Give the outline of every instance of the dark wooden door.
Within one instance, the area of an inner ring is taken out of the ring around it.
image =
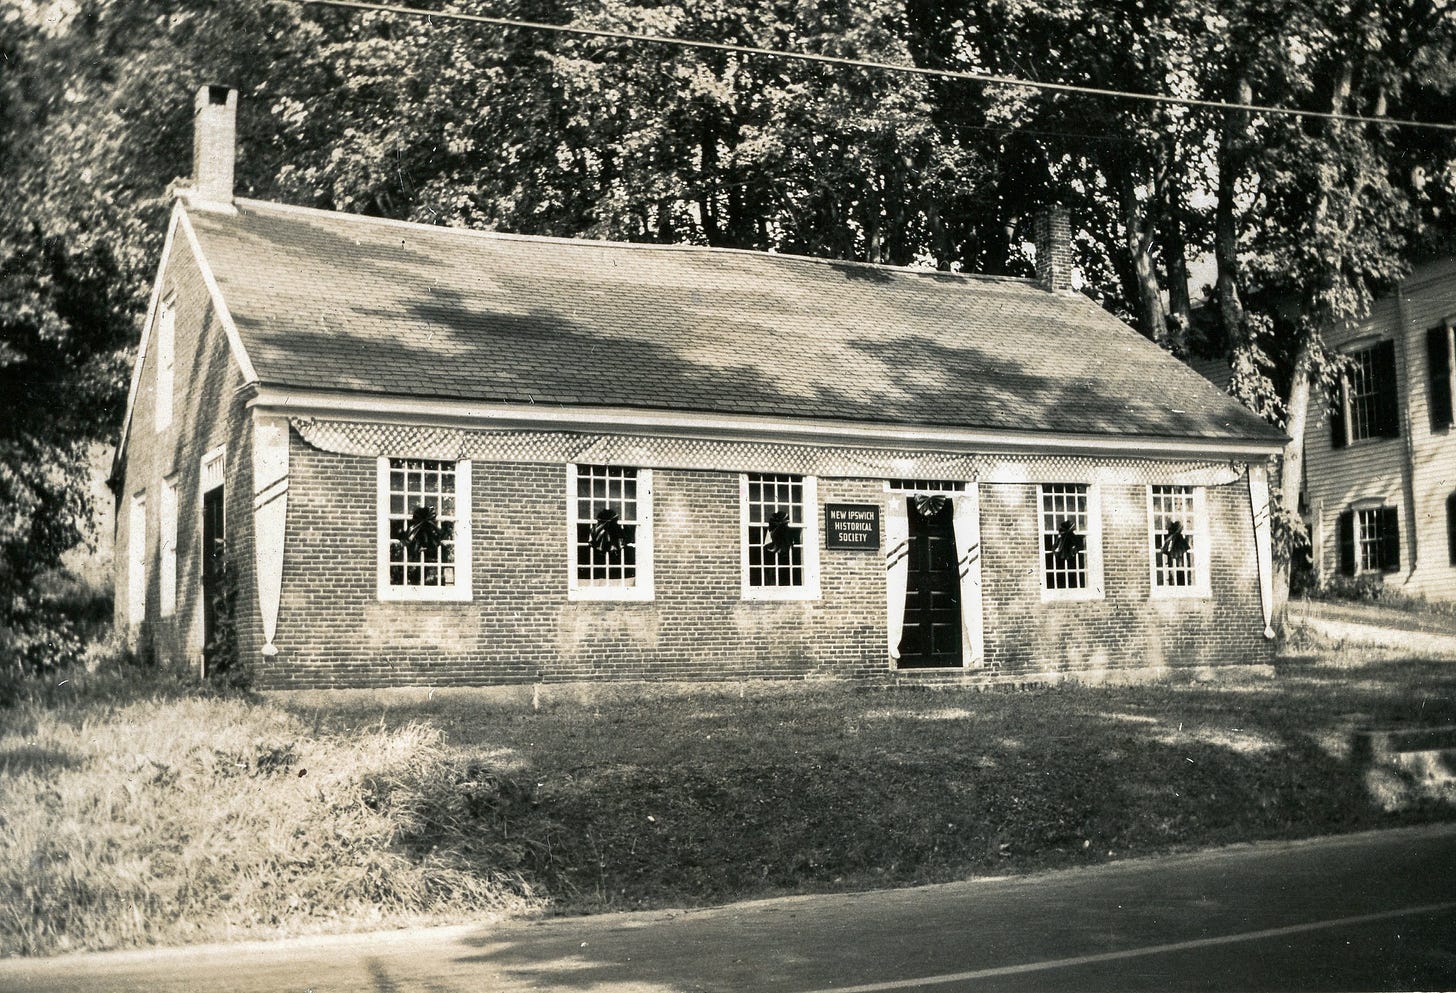
[[[222,608],[224,556],[225,544],[224,538],[223,487],[218,486],[203,495],[202,545],[202,585],[204,658],[209,666],[213,660],[218,636],[218,616]]]
[[[915,498],[910,498],[907,512],[909,527],[907,591],[899,667],[907,668],[959,667],[962,663],[960,594],[953,524],[953,501],[945,498],[936,512],[928,516],[917,509]]]

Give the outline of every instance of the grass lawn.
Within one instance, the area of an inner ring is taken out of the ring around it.
[[[1349,757],[1355,727],[1456,724],[1456,663],[1369,654],[1359,659],[1287,658],[1274,677],[1229,673],[1216,682],[1009,692],[876,688],[831,684],[603,688],[585,701],[546,696],[538,710],[522,699],[466,690],[280,694],[260,700],[207,698],[175,691],[122,702],[80,688],[73,699],[0,711],[0,952],[26,953],[458,920],[483,913],[582,912],[713,903],[781,893],[869,888],[1018,872],[1243,840],[1303,836],[1452,818],[1456,809],[1434,801],[1394,804]]]

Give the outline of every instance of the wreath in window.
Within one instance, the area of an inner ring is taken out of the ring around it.
[[[1069,519],[1064,519],[1059,522],[1053,544],[1052,551],[1055,561],[1062,566],[1075,566],[1079,555],[1086,549],[1086,537],[1076,532],[1073,522]]]
[[[623,548],[632,543],[631,526],[621,525],[619,512],[609,507],[603,507],[594,514],[594,522],[589,530],[588,544],[594,551],[608,556],[614,559],[621,554]]]
[[[917,513],[925,520],[931,520],[940,515],[949,502],[949,498],[942,495],[916,495],[911,497],[911,504]]]
[[[450,523],[440,524],[435,507],[429,506],[416,506],[413,510],[409,521],[403,525],[402,531],[396,540],[407,550],[411,558],[434,555],[444,541],[451,540],[453,528]]]
[[[1168,529],[1159,546],[1159,554],[1167,562],[1179,565],[1184,563],[1190,550],[1190,543],[1188,538],[1183,532],[1183,527],[1180,521],[1171,521],[1168,525]]]
[[[788,556],[801,539],[801,529],[791,525],[788,511],[776,510],[769,515],[765,530],[765,536],[762,547],[766,555],[776,558],[782,558]]]

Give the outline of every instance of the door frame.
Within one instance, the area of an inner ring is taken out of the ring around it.
[[[962,656],[961,670],[985,666],[984,637],[984,614],[982,600],[982,558],[978,484],[971,480],[912,481],[929,486],[897,485],[886,479],[883,486],[886,497],[886,532],[887,648],[889,667],[892,671],[913,672],[946,672],[955,668],[903,668],[899,665],[898,644],[902,634],[908,571],[906,548],[908,544],[908,499],[917,495],[939,495],[953,497],[953,523],[960,579]]]
[[[208,451],[200,458],[197,490],[195,539],[198,552],[196,561],[193,633],[192,647],[202,677],[206,679],[206,617],[209,606],[206,600],[204,582],[207,554],[205,527],[205,505],[207,495],[216,489],[223,488],[223,537],[226,542],[226,446],[222,445]]]

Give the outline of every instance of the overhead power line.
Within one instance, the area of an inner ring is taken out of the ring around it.
[[[574,26],[458,12],[439,11],[359,0],[284,0],[298,5],[343,8],[411,17],[457,21],[528,30],[808,62],[847,68],[866,69],[920,76],[1063,93],[1149,102],[1163,105],[1244,112],[1448,132],[1456,132],[1456,124],[1437,123],[1243,103],[1196,99],[1063,83],[1048,82],[987,73],[927,68],[902,64],[801,52],[794,52],[751,46],[607,29]]]

